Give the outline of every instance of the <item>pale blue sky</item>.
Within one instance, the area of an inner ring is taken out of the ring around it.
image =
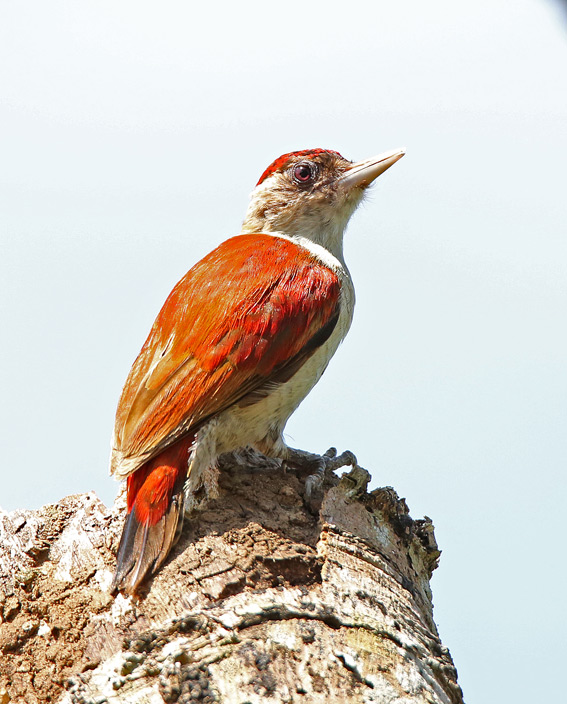
[[[455,662],[468,703],[556,701],[565,651],[563,530],[566,499],[567,333],[567,15],[558,3],[542,0],[455,2],[254,2],[202,4],[51,0],[0,4],[0,287],[3,485],[0,503],[4,508],[37,507],[71,493],[94,489],[109,504],[119,487],[106,475],[114,409],[126,374],[170,288],[201,255],[238,230],[252,186],[269,162],[283,152],[321,145],[357,160],[404,145],[408,155],[383,176],[348,228],[346,250],[358,298],[353,329],[317,388],[287,426],[291,444],[320,452],[332,444],[355,451],[378,485],[393,485],[408,501],[413,517],[432,516],[443,555],[433,581],[436,621]]]

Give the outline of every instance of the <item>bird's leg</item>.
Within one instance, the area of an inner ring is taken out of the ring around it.
[[[313,471],[307,478],[305,482],[305,498],[308,505],[312,505],[313,494],[321,488],[326,474],[333,472],[344,466],[357,466],[357,460],[354,454],[350,451],[345,451],[338,456],[336,448],[332,447],[322,455],[287,447],[284,464],[288,464],[303,467],[307,466],[313,467]]]

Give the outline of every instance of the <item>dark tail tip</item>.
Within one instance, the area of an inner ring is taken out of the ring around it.
[[[183,489],[173,495],[164,515],[153,525],[139,520],[134,509],[127,515],[118,549],[116,569],[110,589],[113,594],[119,591],[123,591],[127,594],[131,595],[135,594],[139,586],[146,577],[156,572],[167,557],[172,547],[178,538],[182,528],[184,496]]]

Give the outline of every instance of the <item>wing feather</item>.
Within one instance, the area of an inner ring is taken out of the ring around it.
[[[131,472],[188,430],[194,429],[206,419],[245,397],[291,377],[316,348],[330,335],[338,317],[340,289],[338,275],[306,249],[286,239],[260,234],[238,236],[227,240],[194,266],[172,291],[159,314],[126,382],[117,410],[112,472],[127,458]]]

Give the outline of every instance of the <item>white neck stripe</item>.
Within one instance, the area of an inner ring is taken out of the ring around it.
[[[281,232],[268,232],[261,233],[267,235],[287,240],[292,242],[306,249],[318,259],[323,264],[333,271],[343,273],[345,268],[343,264],[334,255],[321,245],[314,242],[308,238],[298,235],[291,236]]]

